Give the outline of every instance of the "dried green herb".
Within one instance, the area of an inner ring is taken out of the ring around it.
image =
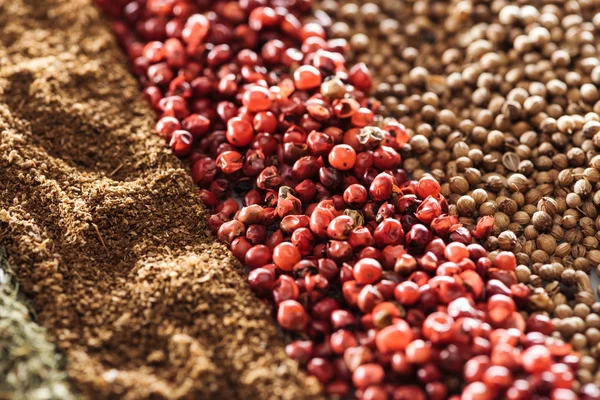
[[[62,366],[61,356],[56,350],[55,346],[46,339],[44,329],[31,319],[30,313],[22,298],[18,293],[18,285],[13,273],[8,264],[5,250],[0,247],[0,399],[26,399],[31,400],[64,399],[68,400],[77,398],[71,392],[67,380],[67,375]]]

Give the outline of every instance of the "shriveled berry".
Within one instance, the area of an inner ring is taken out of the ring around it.
[[[241,222],[234,220],[223,223],[218,230],[218,236],[221,241],[228,244],[232,243],[235,238],[244,234],[245,232],[245,227]]]
[[[392,176],[386,173],[381,173],[377,175],[371,184],[369,189],[369,193],[372,199],[376,201],[385,201],[391,196],[393,187],[393,180]]]
[[[216,165],[226,174],[231,174],[242,169],[243,165],[242,161],[244,157],[239,152],[235,151],[225,151],[218,156],[216,160]]]
[[[328,226],[327,231],[328,236],[332,239],[339,240],[343,240],[347,239],[355,224],[354,220],[348,215],[342,215],[335,218],[330,222]]]
[[[174,132],[181,129],[181,125],[178,119],[172,116],[165,116],[158,121],[156,125],[156,132],[162,137],[170,141],[172,136]]]
[[[345,189],[343,196],[345,202],[350,206],[356,208],[362,207],[368,199],[368,194],[366,189],[362,185],[358,184],[352,184]]]
[[[177,130],[173,132],[170,143],[170,146],[176,156],[182,157],[187,156],[190,152],[192,147],[193,137],[188,131],[184,130]]]
[[[401,243],[404,238],[404,234],[401,223],[397,220],[392,218],[386,218],[379,224],[375,230],[373,235],[375,242],[377,246],[384,247],[388,245],[397,245]]]

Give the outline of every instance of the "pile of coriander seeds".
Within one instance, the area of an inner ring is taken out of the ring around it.
[[[527,313],[544,313],[552,318],[555,336],[569,342],[582,357],[577,372],[576,389],[595,391],[600,383],[600,290],[590,275],[600,275],[600,184],[600,2],[593,0],[531,1],[319,0],[316,6],[331,18],[330,37],[346,38],[351,45],[350,60],[365,63],[371,70],[375,81],[374,96],[381,102],[380,113],[395,117],[406,126],[412,138],[402,152],[404,167],[416,180],[429,173],[442,182],[442,193],[450,202],[449,211],[471,230],[480,216],[494,217],[493,233],[483,244],[493,258],[500,251],[513,251],[518,259],[517,278],[533,289]]]

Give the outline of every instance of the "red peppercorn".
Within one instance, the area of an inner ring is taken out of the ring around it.
[[[216,160],[216,164],[223,172],[227,174],[231,174],[242,169],[243,165],[242,163],[243,157],[239,152],[235,151],[225,151],[218,156]]]
[[[309,374],[316,377],[322,384],[329,382],[334,376],[334,370],[330,362],[324,359],[319,357],[315,357],[309,361],[306,368]]]
[[[281,269],[285,271],[291,271],[295,264],[299,262],[301,258],[300,250],[295,246],[291,243],[287,242],[283,242],[276,246],[273,251],[273,262]]]
[[[551,368],[552,363],[552,359],[550,351],[544,346],[540,345],[536,345],[528,348],[523,352],[522,359],[524,369],[528,372],[533,373],[539,373],[547,370]]]
[[[238,260],[243,261],[247,252],[252,246],[245,237],[238,237],[232,241],[231,246],[231,252]]]
[[[454,321],[448,314],[441,312],[436,312],[429,315],[424,322],[422,328],[423,336],[435,344],[436,343],[445,342],[451,337],[452,325]]]
[[[429,196],[420,204],[415,213],[415,216],[422,222],[426,224],[430,224],[434,219],[438,217],[442,214],[442,210],[439,201],[430,196]]]
[[[343,240],[348,239],[349,234],[354,227],[355,223],[351,217],[347,215],[342,215],[335,218],[330,222],[328,226],[327,231],[328,236],[332,239],[339,240]]]
[[[275,132],[277,127],[277,120],[275,116],[272,112],[268,111],[263,111],[258,113],[254,116],[253,123],[253,127],[256,132],[262,132],[271,134]]]
[[[271,259],[271,251],[268,247],[264,245],[258,244],[253,247],[247,252],[244,260],[244,264],[250,269],[255,269],[263,266],[267,264]]]
[[[292,243],[297,247],[301,255],[305,256],[311,254],[313,248],[314,242],[314,237],[308,228],[301,227],[296,229],[292,234],[291,239]]]
[[[283,329],[294,331],[303,331],[308,324],[309,318],[305,310],[300,303],[294,300],[286,300],[279,304],[277,317],[278,322]]]
[[[322,78],[321,74],[318,69],[309,65],[305,65],[298,68],[294,73],[294,84],[298,90],[308,90],[316,88],[320,86],[322,82]]]
[[[494,218],[490,216],[482,216],[479,220],[474,231],[473,230],[472,235],[477,239],[483,240],[490,236],[493,230],[494,224]]]
[[[255,224],[251,224],[246,229],[246,237],[248,241],[254,245],[260,244],[264,244],[267,238],[267,231],[265,225]]]
[[[269,111],[273,102],[271,94],[269,90],[263,87],[255,85],[245,91],[242,102],[249,112]]]
[[[204,205],[210,208],[217,206],[219,201],[213,193],[205,189],[201,189],[199,192],[199,196],[201,200]]]
[[[498,324],[503,322],[510,316],[515,312],[516,308],[514,301],[509,296],[502,294],[495,294],[489,298],[488,303],[488,316],[491,321]]]
[[[409,325],[403,320],[399,319],[394,322],[394,324],[386,327],[377,333],[376,340],[376,345],[378,350],[383,353],[399,351],[403,351],[411,341],[413,336],[413,332]]]
[[[369,108],[361,107],[352,115],[351,120],[353,126],[361,128],[367,126],[372,125],[374,120],[374,114]]]
[[[372,84],[372,80],[370,72],[366,65],[363,63],[358,63],[352,67],[349,71],[349,82],[354,86],[365,93],[370,91]]]
[[[159,135],[164,138],[170,141],[174,132],[181,129],[181,125],[177,118],[170,116],[165,116],[158,121],[156,125],[156,130]]]
[[[244,234],[245,232],[245,228],[243,224],[238,221],[234,220],[230,221],[224,223],[219,227],[218,234],[219,239],[223,242],[228,244],[232,243],[233,239]]]
[[[491,400],[495,397],[495,393],[487,386],[481,382],[473,382],[465,387],[462,393],[461,400]]]
[[[296,194],[300,200],[304,203],[308,203],[314,199],[317,191],[316,185],[313,181],[306,179],[299,183],[295,188]],[[306,212],[307,216],[310,213]]]
[[[496,257],[494,260],[494,267],[504,270],[513,271],[516,269],[516,259],[513,253],[505,251],[502,251],[496,255]]]
[[[239,117],[235,117],[230,119],[227,123],[227,131],[226,136],[229,143],[237,147],[243,147],[247,146],[251,143],[254,138],[254,134],[252,126],[249,122]]]
[[[503,366],[491,366],[484,372],[483,377],[483,382],[487,385],[495,389],[506,389],[512,384],[513,380],[512,375],[509,369]]]
[[[385,146],[379,146],[373,153],[373,160],[374,166],[378,171],[389,170],[400,167],[401,162],[401,157],[399,153],[391,147]]]
[[[309,360],[313,352],[314,346],[312,341],[306,340],[299,340],[288,344],[285,348],[286,354],[291,358],[297,361],[301,364],[306,364]]]
[[[182,122],[182,127],[186,130],[190,132],[194,137],[200,137],[208,133],[210,125],[210,120],[202,115],[195,114],[191,114],[185,118]]]
[[[268,293],[270,293],[275,283],[275,274],[272,269],[262,268],[258,268],[251,271],[249,275],[249,282],[252,289],[257,293],[264,296]]]
[[[184,28],[182,32],[182,39],[189,45],[193,48],[196,48],[203,40],[207,34],[209,30],[210,26],[210,22],[204,15],[200,14],[194,14],[188,18]]]
[[[345,144],[338,144],[333,147],[330,152],[328,156],[329,163],[335,168],[339,170],[346,171],[352,169],[355,164],[356,158],[356,154],[355,150],[351,147]]]
[[[364,389],[372,385],[376,385],[380,384],[383,380],[385,374],[383,368],[378,364],[371,363],[367,364],[361,365],[352,373],[352,381],[355,386],[360,389]]]
[[[327,395],[332,396],[336,396],[343,397],[348,393],[349,389],[348,384],[341,380],[337,380],[327,385],[324,390]]]
[[[418,301],[419,295],[419,288],[417,284],[408,280],[397,285],[394,290],[394,297],[400,304],[408,306],[414,304]]]
[[[426,398],[425,392],[417,386],[413,385],[406,385],[395,388],[392,396],[394,400],[425,400]]]
[[[409,343],[406,348],[405,352],[407,361],[413,364],[423,364],[429,361],[433,354],[433,351],[430,343],[418,339]]]
[[[332,220],[337,216],[337,213],[334,206],[332,202],[328,200],[319,203],[318,205],[312,213],[310,217],[310,228],[313,233],[318,236],[323,238],[327,238],[327,229]]]
[[[358,184],[352,184],[345,189],[343,196],[345,203],[354,208],[358,208],[362,207],[367,200],[368,196],[367,190],[362,185]]]
[[[469,382],[482,381],[485,371],[489,368],[490,364],[490,358],[484,355],[480,355],[472,358],[465,363],[463,370],[463,374],[466,381]]]
[[[526,322],[527,326],[527,331],[530,332],[534,331],[543,333],[545,335],[550,335],[554,329],[554,325],[551,319],[547,316],[543,314],[533,314],[528,318]]]
[[[404,234],[401,223],[395,219],[391,218],[386,218],[378,225],[373,234],[373,237],[377,246],[382,247],[389,245],[397,245],[401,243],[404,238]]]
[[[273,299],[275,304],[279,304],[284,301],[289,300],[297,300],[300,294],[298,286],[292,277],[285,275],[281,275],[277,280],[273,288]]]
[[[323,132],[313,131],[308,135],[306,143],[312,156],[320,156],[329,153],[334,146],[334,142],[333,138],[329,135]]]
[[[567,364],[561,363],[553,364],[550,371],[554,374],[555,381],[554,382],[554,387],[558,388],[571,389],[574,379],[574,375],[571,369]]]
[[[362,227],[357,227],[350,231],[348,236],[348,240],[351,246],[355,248],[362,248],[368,246],[374,245],[374,239],[371,233],[368,228]]]
[[[372,199],[376,201],[385,201],[391,196],[393,187],[393,180],[392,176],[386,173],[381,173],[377,175],[371,184],[369,189],[369,193]]]
[[[361,284],[369,284],[377,282],[380,278],[382,274],[382,267],[380,263],[376,260],[371,258],[365,258],[360,260],[354,265],[353,270],[353,274],[356,281]]]
[[[434,178],[430,176],[425,176],[418,181],[416,189],[416,193],[419,198],[424,199],[431,195],[434,199],[438,197],[440,193],[440,185],[438,181]]]
[[[458,262],[465,258],[469,258],[469,252],[467,248],[464,244],[460,243],[453,242],[448,244],[445,248],[444,253],[447,260],[454,262]]]
[[[173,132],[170,143],[170,146],[176,156],[182,157],[188,155],[191,151],[193,139],[192,135],[188,131],[182,130],[177,130]]]
[[[326,247],[327,256],[335,261],[339,263],[349,260],[352,256],[353,250],[350,244],[346,241],[330,240]]]
[[[346,349],[356,347],[358,343],[356,339],[354,334],[346,330],[342,329],[333,333],[330,338],[330,346],[333,352],[337,354],[344,354]]]
[[[165,55],[167,63],[171,68],[184,68],[187,62],[187,58],[184,47],[179,39],[174,37],[171,37],[165,41],[164,46]],[[179,29],[179,27],[167,24],[167,29]]]
[[[279,24],[281,20],[281,16],[277,14],[273,8],[267,7],[258,7],[253,9],[249,16],[248,24],[250,28],[256,31],[259,31],[266,28],[272,28]]]

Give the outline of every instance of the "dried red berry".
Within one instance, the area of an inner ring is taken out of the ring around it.
[[[273,251],[273,262],[281,269],[285,271],[291,271],[296,263],[300,262],[301,256],[299,249],[291,243],[287,242],[283,242],[276,246]]]
[[[356,159],[356,154],[355,150],[351,147],[345,144],[334,145],[329,154],[328,159],[329,163],[335,168],[339,170],[346,171],[352,169],[355,163]]]
[[[294,331],[303,331],[306,327],[309,321],[309,318],[305,310],[300,303],[294,300],[285,300],[279,304],[277,316],[278,322],[283,329]]]
[[[322,82],[322,78],[321,74],[318,69],[309,65],[305,65],[298,68],[294,73],[294,84],[298,90],[308,90],[316,88],[320,86]]]
[[[364,284],[368,284],[377,282],[380,278],[382,274],[382,267],[380,263],[376,260],[371,258],[364,258],[358,261],[357,261],[353,268],[353,273],[355,280],[359,283]]]

